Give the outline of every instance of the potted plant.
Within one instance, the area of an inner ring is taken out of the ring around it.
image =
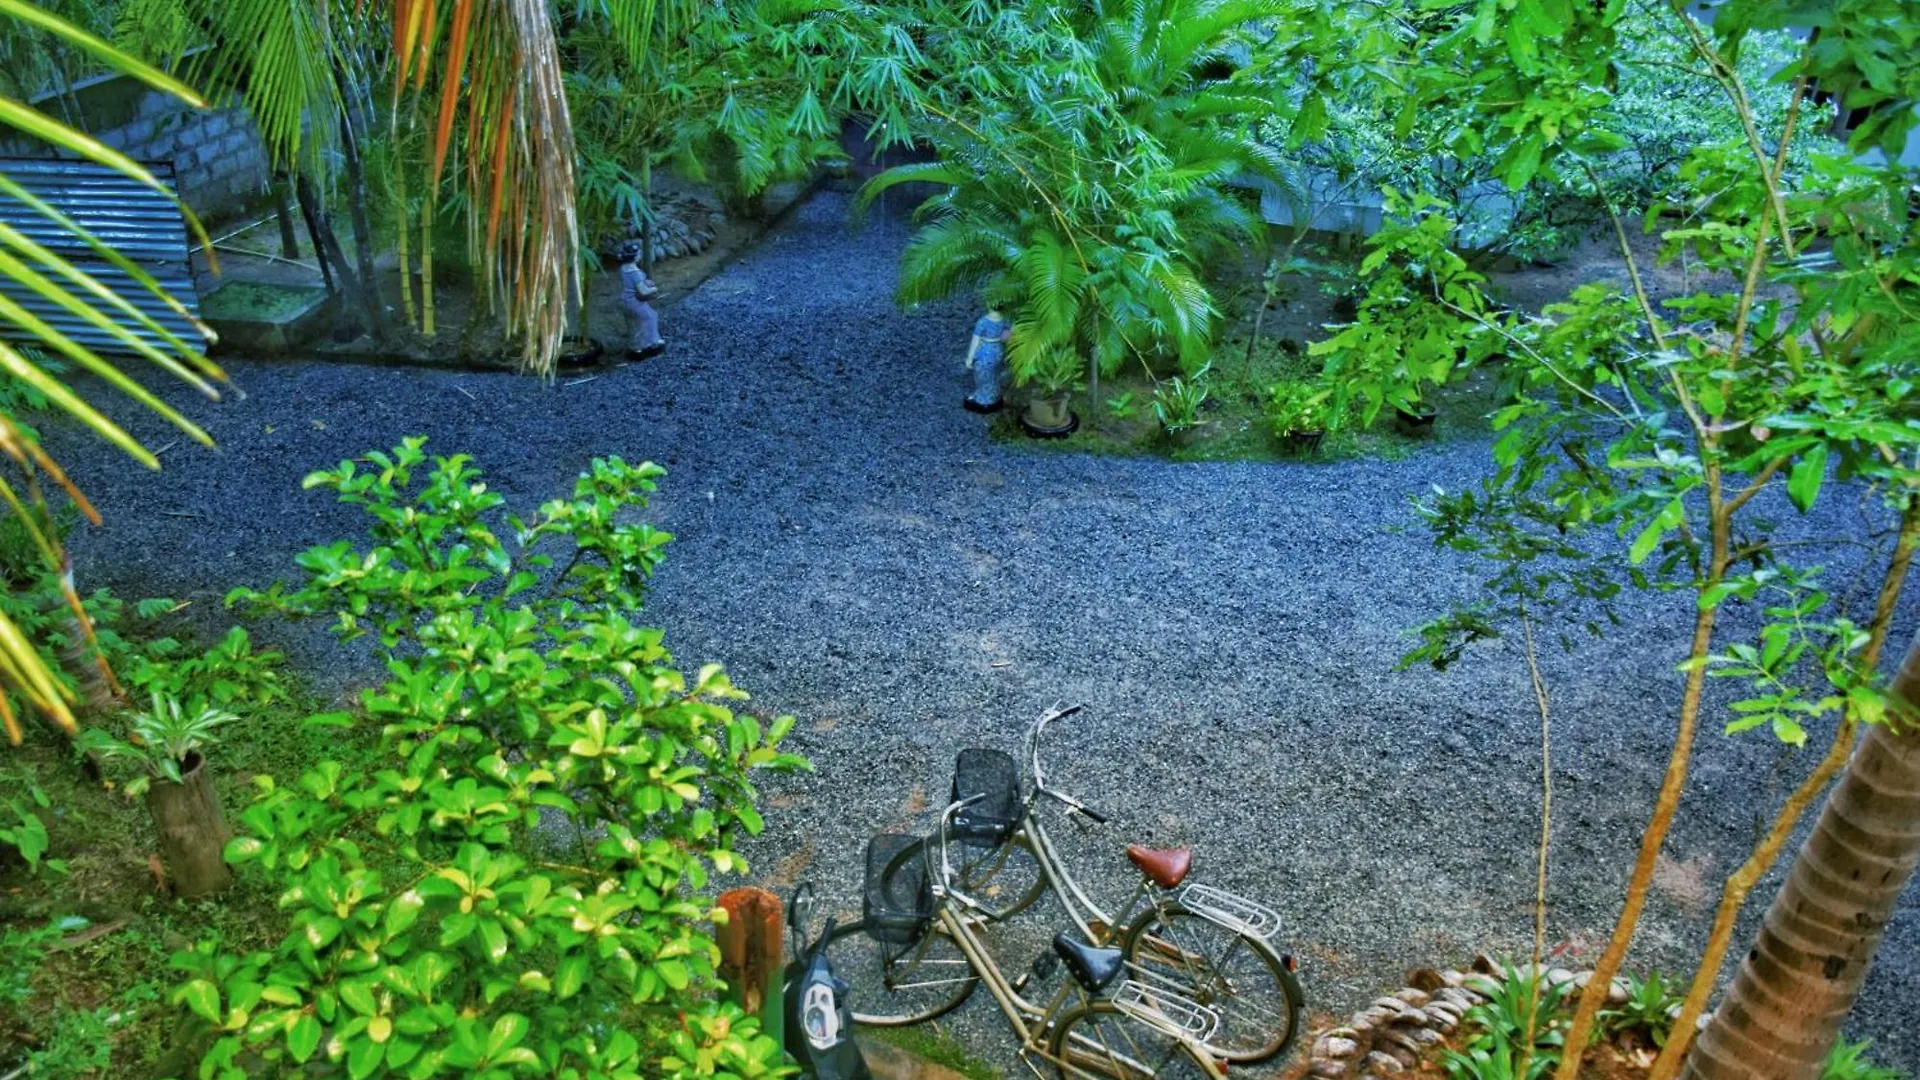
[[[1437,410],[1423,399],[1417,386],[1412,391],[1404,395],[1394,403],[1396,424],[1402,434],[1419,435],[1430,433],[1437,417]]]
[[[1287,381],[1274,384],[1269,391],[1268,414],[1274,433],[1288,452],[1302,455],[1311,454],[1318,449],[1327,433],[1335,426],[1332,407],[1333,389],[1324,385],[1303,381]]]
[[[129,722],[129,738],[122,740],[99,728],[89,728],[80,739],[81,748],[108,759],[125,758],[137,762],[143,771],[124,787],[130,796],[143,794],[157,830],[160,849],[178,897],[196,897],[221,891],[232,881],[222,853],[230,837],[218,795],[213,786],[205,755],[218,728],[238,718],[234,714],[215,708],[187,709],[176,699],[155,691],[149,711],[135,715]]]
[[[1080,418],[1070,410],[1070,395],[1076,387],[1081,365],[1077,357],[1066,348],[1044,349],[1015,367],[1016,384],[1034,387],[1019,421],[1029,435],[1039,438],[1063,438],[1078,428]]]
[[[1189,377],[1175,376],[1160,384],[1153,397],[1153,411],[1166,438],[1177,445],[1183,445],[1191,441],[1203,422],[1198,413],[1210,394],[1203,381],[1208,369],[1203,367]]]

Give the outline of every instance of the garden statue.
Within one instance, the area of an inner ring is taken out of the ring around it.
[[[1001,395],[1006,342],[1011,335],[1011,325],[997,309],[990,309],[974,326],[965,365],[974,372],[974,389],[963,401],[964,407],[977,412],[991,412],[1002,408]]]
[[[627,352],[631,359],[644,359],[665,353],[665,344],[659,333],[657,315],[650,303],[659,293],[657,285],[639,265],[642,247],[639,242],[629,241],[620,248],[620,281],[619,304],[627,325]]]

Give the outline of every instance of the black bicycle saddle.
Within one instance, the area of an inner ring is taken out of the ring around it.
[[[1121,972],[1124,966],[1123,954],[1118,948],[1102,948],[1090,945],[1063,932],[1055,935],[1052,945],[1074,978],[1089,992],[1098,992],[1112,982]]]

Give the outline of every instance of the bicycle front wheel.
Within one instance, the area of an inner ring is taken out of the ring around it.
[[[979,913],[994,921],[1004,921],[1035,903],[1048,888],[1037,857],[1023,834],[1016,834],[1012,839],[990,848],[974,847],[958,839],[949,842],[948,854],[954,870],[953,886],[977,904]],[[909,875],[899,880],[916,881],[933,840],[927,839],[904,848],[889,861],[883,877],[890,883],[900,874]],[[930,853],[938,861],[937,850]]]
[[[1243,934],[1193,913],[1175,901],[1164,901],[1146,911],[1128,928],[1122,944],[1131,977],[1147,985],[1164,987],[1210,1008],[1220,1016],[1220,1027],[1206,1045],[1209,1051],[1233,1064],[1249,1064],[1267,1061],[1284,1051],[1297,1036],[1302,1005],[1300,987],[1278,953],[1266,940]]]
[[[849,1001],[854,1022],[874,1026],[902,1026],[920,1023],[945,1015],[966,1000],[980,982],[965,954],[937,922],[929,925],[914,943],[885,943],[867,934],[864,921],[835,926],[825,948],[835,975],[849,985]]]
[[[1152,1027],[1123,1013],[1109,1001],[1096,1001],[1066,1013],[1058,1021],[1048,1050],[1060,1080],[1217,1080],[1222,1072],[1201,1057],[1193,1044]]]

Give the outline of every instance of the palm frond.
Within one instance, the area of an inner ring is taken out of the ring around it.
[[[1293,9],[1289,0],[1203,0],[1183,4],[1177,15],[1169,19],[1166,29],[1159,37],[1158,61],[1166,70],[1184,72],[1191,66],[1202,51],[1213,46],[1221,36],[1233,30],[1264,20],[1287,17]]]
[[[606,11],[616,39],[625,51],[628,62],[636,72],[645,72],[655,66],[654,46],[657,41],[671,40],[686,26],[699,17],[700,0],[605,0]],[[787,6],[786,15],[797,18],[793,7]]]
[[[496,310],[519,339],[522,368],[549,375],[578,292],[575,261],[580,235],[574,200],[574,135],[550,8],[541,0],[456,0],[448,11],[429,0],[390,0],[393,26],[418,21],[421,43],[395,57],[395,87],[413,84],[422,101],[436,101],[431,164],[424,186],[436,207],[460,112],[465,111],[464,178],[468,198],[485,212],[469,215],[468,248]],[[432,77],[440,83],[430,94],[425,88]]]
[[[897,298],[904,305],[942,300],[963,285],[984,280],[1009,268],[1019,256],[1020,247],[1013,237],[974,217],[954,217],[926,226],[919,231],[903,252]]]
[[[211,396],[220,373],[197,349],[173,335],[70,261],[12,227],[0,227],[0,274],[120,341],[123,345]],[[91,652],[109,688],[114,685],[112,672],[97,654],[91,625],[73,587],[70,567],[53,534],[33,527],[47,512],[35,477],[43,473],[70,496],[90,521],[100,521],[96,511],[30,433],[0,413],[0,449],[30,480],[26,487],[32,506],[5,480],[0,478],[0,501],[28,529],[48,573],[55,574],[74,614],[82,647]],[[24,735],[6,695],[13,692],[69,734],[77,733],[72,691],[16,624],[0,615],[0,725],[15,745]],[[0,297],[0,318],[19,335],[67,356],[198,440],[212,443],[206,433],[131,377],[9,298]],[[9,98],[0,97],[0,120],[166,194],[181,209],[192,231],[211,249],[200,223],[150,171],[95,139]],[[12,345],[0,341],[0,372],[40,392],[49,405],[70,415],[147,466],[156,469],[159,461],[125,430]],[[0,0],[0,17],[34,26],[147,84],[198,105],[204,103],[175,78],[21,0]],[[138,267],[10,177],[0,174],[0,192],[59,226],[182,314],[188,310]],[[156,335],[168,347],[162,350],[127,328],[128,321]]]
[[[1052,231],[1042,230],[1031,236],[1016,258],[1015,265],[1026,291],[1026,311],[1033,320],[1046,328],[1048,339],[1059,339],[1070,335],[1078,321],[1084,300],[1083,288],[1087,275],[1071,248]]]
[[[935,161],[903,164],[886,169],[863,184],[856,196],[854,205],[857,213],[864,213],[881,194],[895,187],[910,183],[925,183],[949,186],[959,186],[975,179],[974,173],[948,161]]]
[[[336,37],[313,0],[181,0],[190,20],[203,29],[212,46],[183,57],[182,68],[188,78],[219,93],[234,93],[245,103],[271,159],[282,166],[324,174],[323,156],[335,143],[333,118],[343,103],[335,66],[341,61]]]

